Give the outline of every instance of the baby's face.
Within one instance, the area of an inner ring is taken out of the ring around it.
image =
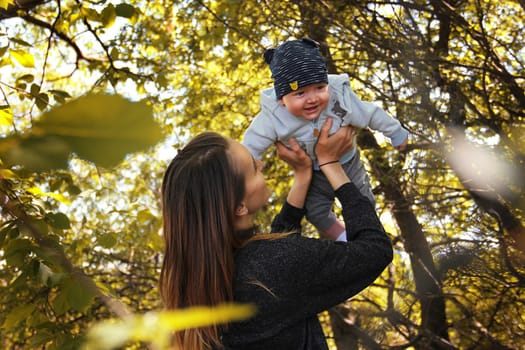
[[[328,103],[330,96],[328,89],[328,84],[324,83],[314,83],[316,84],[311,84],[289,93],[283,96],[279,101],[292,115],[307,120],[315,120],[326,107]]]

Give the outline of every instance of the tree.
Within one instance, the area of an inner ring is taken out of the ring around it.
[[[77,276],[86,284],[95,283],[136,314],[160,308],[156,286],[162,244],[159,235],[158,189],[165,162],[187,138],[203,130],[215,130],[239,139],[258,109],[258,90],[271,85],[270,74],[261,57],[264,49],[287,39],[308,36],[320,42],[331,73],[348,72],[354,90],[363,100],[378,101],[415,135],[408,151],[399,155],[378,136],[361,129],[358,142],[374,185],[381,217],[395,244],[396,256],[392,265],[370,288],[330,313],[331,328],[327,322],[327,335],[334,334],[333,348],[456,348],[517,349],[523,346],[525,228],[524,165],[525,68],[522,19],[525,11],[523,2],[471,1],[289,1],[279,2],[229,1],[207,2],[130,1],[122,2],[96,1],[0,1],[0,102],[2,177],[2,224],[0,240],[2,330],[4,347],[77,347],[90,324],[118,312],[74,283]],[[90,93],[118,94],[149,105],[171,148],[158,144],[104,165],[70,148],[61,149],[62,160],[52,167],[56,153],[42,161],[44,170],[31,171],[14,150],[41,154],[48,144],[24,141],[36,139],[40,127],[55,111]],[[265,157],[271,186],[275,190],[270,208],[258,219],[266,223],[284,200],[290,179],[289,169],[270,151]],[[43,234],[72,269],[64,270],[19,220],[27,214]]]

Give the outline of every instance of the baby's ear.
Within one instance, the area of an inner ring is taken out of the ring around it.
[[[315,47],[320,47],[320,43],[310,38],[301,38],[302,42],[312,46]]]
[[[274,53],[275,49],[273,48],[269,48],[271,49],[266,49],[264,53],[264,59],[267,64],[271,64],[270,63],[273,58]]]

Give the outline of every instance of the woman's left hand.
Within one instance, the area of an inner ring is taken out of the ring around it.
[[[288,140],[290,147],[288,147],[280,141],[276,141],[277,152],[278,156],[287,163],[293,168],[295,172],[306,171],[311,171],[312,167],[312,160],[308,155],[299,145],[296,140],[292,138],[293,139]]]
[[[299,208],[303,208],[312,176],[312,160],[304,150],[299,145],[295,139],[290,139],[289,141],[290,148],[281,142],[276,142],[277,152],[278,156],[287,163],[294,169],[294,181],[287,197],[287,202],[293,206]]]

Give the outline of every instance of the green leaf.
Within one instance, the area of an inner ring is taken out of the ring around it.
[[[61,90],[49,90],[49,92],[53,94],[55,97],[58,96],[62,97],[64,99],[71,98],[70,94],[65,91]]]
[[[30,88],[30,92],[33,97],[37,97],[40,91],[40,85],[33,83]]]
[[[114,233],[106,233],[97,237],[97,243],[104,248],[110,248],[114,246],[118,241],[117,240],[117,235]]]
[[[57,335],[47,329],[38,329],[37,327],[37,332],[31,337],[31,341],[29,346],[33,349],[42,348],[46,348],[46,344],[51,341],[55,340]]]
[[[17,164],[22,165],[28,169],[34,171],[43,171],[51,169],[63,168],[67,168],[67,162],[70,152],[70,146],[61,138],[54,136],[44,136],[40,137],[36,136],[26,138],[18,136],[13,136],[5,139],[0,139],[0,154],[5,164],[9,166]]]
[[[11,49],[9,50],[11,57],[12,57],[20,64],[24,67],[29,68],[33,68],[34,66],[34,58],[31,54],[26,51],[22,50],[17,50]]]
[[[35,308],[35,305],[31,304],[26,305],[20,305],[11,310],[5,319],[4,323],[2,324],[2,328],[11,329],[18,325],[19,323],[23,321],[31,315]]]
[[[16,37],[10,37],[9,39],[10,41],[20,45],[23,46],[30,47],[28,48],[33,47],[33,45],[26,41]]]
[[[49,135],[63,141],[70,146],[70,150],[82,158],[93,162],[104,167],[111,167],[117,165],[127,153],[144,150],[160,141],[162,136],[160,127],[153,119],[151,107],[143,102],[132,102],[118,95],[104,95],[88,95],[51,110],[45,114],[34,124],[33,131],[38,134]]]
[[[58,294],[57,294],[52,303],[53,310],[56,315],[60,316],[64,314],[68,311],[70,307],[68,302],[67,293],[62,290],[59,290]]]
[[[34,76],[31,74],[24,74],[16,79],[17,82],[24,81],[30,83],[34,81]]]
[[[39,109],[41,111],[47,108],[49,102],[49,98],[47,94],[45,93],[39,93],[35,99],[36,104]]]
[[[67,99],[72,97],[66,92],[61,90],[49,90],[49,91],[53,96],[56,102],[63,104],[66,100]]]
[[[136,14],[136,9],[132,6],[128,4],[124,3],[121,3],[116,6],[116,15],[122,17],[130,19]]]
[[[83,338],[81,337],[75,337],[67,335],[57,338],[56,341],[57,345],[55,349],[58,350],[76,350],[81,349],[81,346],[83,342]]]
[[[115,47],[113,47],[110,52],[110,57],[114,60],[118,60],[119,52],[117,48]]]
[[[74,185],[69,185],[67,188],[67,192],[72,195],[77,195],[81,193],[81,189],[78,186]]]
[[[65,214],[59,212],[57,213],[48,213],[47,212],[46,217],[48,221],[51,226],[60,229],[69,229],[70,227],[70,222],[68,218]]]
[[[81,312],[85,312],[88,307],[92,304],[95,296],[95,284],[83,275],[74,274],[69,276],[69,278],[64,278],[60,287],[59,292],[54,301],[53,306],[56,313],[60,315],[71,309]]]
[[[40,120],[36,122],[31,130],[32,134],[24,137],[14,136],[4,139],[0,139],[0,154],[7,165],[20,164],[33,171],[42,171],[67,167],[67,161],[70,153],[75,153],[80,157],[93,162],[102,167],[112,167],[118,164],[126,154],[146,149],[160,141],[162,136],[160,127],[153,119],[151,107],[143,102],[132,102],[117,95],[88,95],[53,109],[42,116]]]
[[[31,251],[32,245],[30,241],[26,239],[13,239],[8,242],[4,250],[4,257],[8,265],[12,267],[20,267],[24,266],[26,262],[26,258]]]
[[[109,28],[113,25],[117,16],[115,8],[113,4],[110,4],[104,8],[101,14],[102,18],[102,22],[104,26],[104,27]]]
[[[66,283],[64,284],[64,288],[67,295],[68,304],[76,311],[83,312],[90,306],[93,301],[95,296],[94,289],[94,283],[87,278],[81,275],[73,275],[71,279],[66,280]]]
[[[32,249],[39,259],[40,259],[56,272],[61,274],[68,267],[64,265],[64,255],[65,257],[64,249],[53,235],[48,235],[44,241],[37,246]]]

